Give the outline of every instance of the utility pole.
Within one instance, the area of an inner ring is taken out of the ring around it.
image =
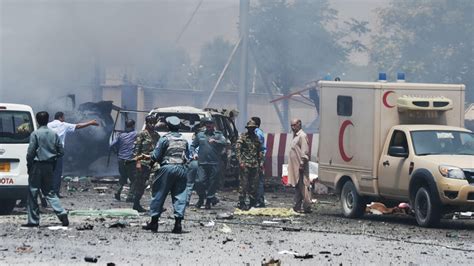
[[[98,52],[95,56],[94,71],[94,78],[92,88],[92,100],[93,102],[97,102],[102,101],[103,97],[102,88],[101,86],[102,80],[101,61]]]
[[[240,33],[241,45],[240,50],[241,54],[240,67],[239,86],[238,101],[238,109],[240,113],[238,117],[238,127],[241,131],[243,129],[248,118],[247,111],[247,95],[248,75],[247,77],[248,69],[248,37],[249,33],[248,16],[249,12],[250,0],[240,0]]]

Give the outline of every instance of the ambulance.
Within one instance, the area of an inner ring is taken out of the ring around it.
[[[17,104],[5,103],[0,103],[0,215],[10,214],[14,208],[18,199],[26,199],[28,192],[28,175],[26,157],[30,134],[35,130],[37,126],[33,111],[30,106]]]
[[[319,180],[324,184],[334,189],[339,196],[343,213],[347,217],[355,218],[363,215],[367,202],[376,201],[392,204],[408,201],[419,225],[425,227],[436,226],[444,214],[456,211],[474,210],[474,133],[464,128],[464,108],[465,86],[454,84],[431,84],[396,82],[364,82],[320,81],[320,126],[318,160],[319,164]]]

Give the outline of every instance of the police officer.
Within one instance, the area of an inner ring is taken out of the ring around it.
[[[249,196],[250,202],[249,208],[256,206],[258,197],[259,173],[263,165],[263,153],[259,139],[255,132],[257,125],[252,119],[247,123],[246,127],[248,131],[245,133],[241,134],[236,144],[236,155],[240,165],[240,172],[239,179],[240,183],[239,188],[239,201],[238,208],[243,209],[247,209],[247,206],[245,202],[247,194]]]
[[[222,154],[227,142],[221,131],[215,130],[215,121],[211,116],[201,119],[205,126],[205,130],[197,134],[191,145],[191,153],[193,154],[193,158],[198,160],[199,165],[198,174],[198,180],[196,180],[196,190],[200,198],[196,204],[196,208],[200,208],[204,202],[204,198],[206,198],[205,208],[210,209],[212,203],[217,201],[215,194],[217,189],[219,172],[220,170],[220,162]]]
[[[182,233],[182,227],[181,223],[183,219],[186,206],[186,178],[187,170],[185,165],[189,155],[188,142],[178,131],[180,123],[179,117],[172,116],[165,119],[170,132],[161,138],[158,143],[151,156],[152,161],[160,163],[161,167],[156,174],[152,183],[152,200],[150,204],[150,212],[151,220],[143,229],[157,232],[158,228],[158,221],[160,216],[163,211],[163,205],[167,195],[171,192],[172,201],[174,210],[175,224],[172,233],[178,234]]]
[[[133,182],[132,186],[134,201],[133,208],[139,212],[146,212],[146,210],[141,206],[140,201],[144,193],[146,187],[146,183],[150,175],[153,166],[150,158],[142,155],[149,155],[154,149],[156,145],[160,138],[159,133],[155,131],[155,125],[157,121],[156,117],[153,115],[148,115],[145,119],[146,124],[145,129],[139,132],[135,141],[134,154],[134,158],[141,158],[136,160],[136,175],[135,182]]]
[[[40,127],[31,134],[26,156],[29,176],[28,185],[29,190],[27,203],[28,219],[28,223],[23,225],[27,227],[35,227],[39,226],[40,219],[39,212],[39,208],[37,200],[40,190],[43,194],[50,205],[61,222],[63,226],[68,226],[69,222],[67,212],[61,205],[56,193],[52,190],[53,174],[54,168],[56,164],[56,160],[64,154],[63,146],[57,134],[47,127],[49,116],[48,112],[43,111],[36,114],[36,120]]]

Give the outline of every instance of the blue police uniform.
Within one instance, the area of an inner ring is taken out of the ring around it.
[[[172,233],[180,234],[182,231],[181,221],[183,220],[186,206],[186,177],[187,171],[186,164],[189,154],[188,142],[184,138],[178,131],[180,120],[176,116],[171,116],[166,119],[167,124],[171,131],[160,139],[156,147],[151,155],[152,160],[160,163],[161,167],[157,172],[152,183],[152,200],[150,204],[150,210],[151,222],[142,228],[156,233],[158,229],[158,220],[163,210],[163,204],[168,194],[171,193],[175,219],[175,224]]]

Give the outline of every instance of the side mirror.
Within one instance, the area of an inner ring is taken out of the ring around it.
[[[408,151],[402,146],[393,146],[389,147],[388,153],[390,156],[397,157],[402,157],[407,158],[408,156]]]

